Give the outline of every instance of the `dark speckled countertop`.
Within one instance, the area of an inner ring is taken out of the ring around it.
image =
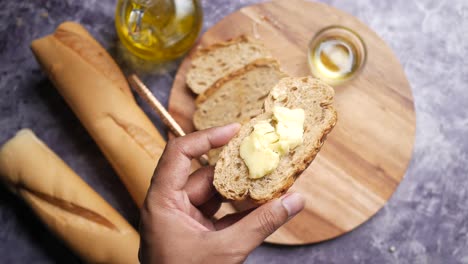
[[[322,1],[357,16],[389,43],[399,57],[412,86],[416,106],[417,126],[414,155],[404,180],[387,205],[369,221],[350,233],[333,240],[313,245],[290,247],[263,245],[253,252],[246,263],[468,263],[468,34],[468,0],[410,0],[376,1],[367,0],[345,1],[326,0]],[[7,140],[20,128],[30,127],[80,175],[135,226],[138,221],[138,211],[118,178],[84,129],[39,68],[29,48],[31,40],[52,32],[59,23],[67,20],[80,21],[107,48],[127,73],[135,67],[125,59],[123,49],[119,46],[113,24],[115,1],[103,0],[73,1],[69,0],[1,1],[0,20],[0,142]],[[41,224],[27,206],[0,187],[0,263],[80,263],[79,259],[72,253]],[[157,97],[167,105],[169,91],[179,62],[173,62],[143,76]],[[206,1],[202,2],[205,10],[204,30],[231,12],[256,1]],[[160,129],[164,129],[150,113]]]

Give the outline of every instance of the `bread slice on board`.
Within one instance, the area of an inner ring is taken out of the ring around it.
[[[244,123],[261,113],[264,101],[272,88],[277,84],[279,80],[288,76],[280,70],[278,62],[273,59],[259,59],[224,77],[218,81],[196,99],[197,109],[194,114],[193,120],[195,128],[200,130],[216,126],[225,125],[234,122]]]
[[[214,185],[220,194],[230,200],[243,200],[249,198],[257,203],[263,203],[280,196],[288,190],[297,178],[308,166],[313,160],[322,146],[327,135],[333,128],[337,120],[337,115],[333,105],[334,89],[318,80],[311,77],[302,77],[298,78],[289,77],[281,79],[265,100],[264,109],[266,111],[242,126],[239,132],[222,151],[215,168]],[[253,180],[248,177],[249,171],[239,153],[240,144],[252,131],[254,125],[260,120],[269,120],[272,116],[272,110],[275,105],[291,108],[302,108],[305,112],[303,143],[287,154],[281,157],[278,167],[269,174],[259,179]]]
[[[225,42],[217,43],[208,47],[200,49],[193,55],[191,67],[188,72],[186,78],[187,85],[191,88],[194,93],[198,94],[202,93],[212,85],[219,79],[241,68],[251,62],[257,59],[271,57],[270,52],[264,48],[263,44],[257,41],[243,35],[236,38]]]

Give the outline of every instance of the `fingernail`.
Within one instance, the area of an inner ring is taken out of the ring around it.
[[[239,123],[232,123],[230,124],[216,128],[217,129],[217,133],[224,134],[234,134],[234,131],[236,134],[241,126]]]
[[[284,196],[281,199],[282,204],[288,213],[289,218],[293,217],[294,216],[300,212],[304,207],[305,202],[303,196],[298,193],[289,193]]]
[[[230,124],[229,124],[223,127],[224,129],[231,130],[238,130],[241,126],[241,124],[239,123],[232,123]]]

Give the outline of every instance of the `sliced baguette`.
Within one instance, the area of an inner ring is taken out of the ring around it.
[[[271,57],[270,52],[264,48],[263,44],[243,35],[228,41],[215,44],[197,51],[192,59],[192,64],[187,74],[186,79],[187,84],[195,94],[201,94],[218,80],[223,77],[241,68],[251,62],[257,59]]]
[[[337,120],[337,113],[332,105],[334,93],[332,88],[320,81],[311,77],[294,78],[288,77],[281,80],[272,90],[265,101],[264,108],[265,112],[256,117],[242,127],[239,132],[222,151],[215,168],[214,185],[220,194],[230,200],[243,200],[249,198],[257,203],[263,203],[280,196],[288,190],[297,178],[308,166],[316,156],[324,142],[328,133],[332,130]],[[252,131],[254,125],[260,120],[269,120],[272,116],[272,110],[275,105],[291,108],[303,108],[305,113],[303,144],[288,153],[281,158],[278,166],[274,171],[260,179],[253,180],[248,177],[249,171],[239,153],[240,144]]]
[[[195,128],[200,130],[216,126],[225,125],[234,122],[244,123],[261,113],[264,100],[272,88],[277,84],[279,80],[288,76],[280,70],[278,62],[273,59],[259,59],[228,75],[218,81],[196,99],[197,109],[194,114],[193,120]]]

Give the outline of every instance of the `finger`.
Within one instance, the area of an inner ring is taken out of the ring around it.
[[[222,202],[222,198],[217,194],[216,193],[213,197],[203,204],[198,207],[198,209],[206,216],[204,217],[210,218],[218,211],[221,206]]]
[[[250,251],[254,249],[258,246],[270,235],[289,220],[292,217],[301,211],[304,207],[304,199],[299,193],[289,193],[280,198],[269,202],[257,208],[236,223],[220,231],[224,233],[224,237],[236,240],[243,250]]]
[[[241,126],[237,122],[226,126],[217,127],[195,132],[182,137],[171,139],[166,146],[163,154],[160,159],[153,178],[154,184],[161,187],[168,188],[171,190],[181,190],[185,185],[189,176],[191,165],[191,159],[199,156],[209,151],[210,149],[220,147],[226,144],[238,131]]]
[[[184,188],[191,202],[195,206],[199,206],[206,202],[215,195],[216,191],[213,185],[214,166],[209,166],[207,167],[203,167],[197,170],[191,174],[189,178],[185,187]]]
[[[221,230],[226,228],[237,222],[244,217],[254,210],[255,209],[250,209],[244,211],[226,215],[214,223],[214,226],[216,230]]]

